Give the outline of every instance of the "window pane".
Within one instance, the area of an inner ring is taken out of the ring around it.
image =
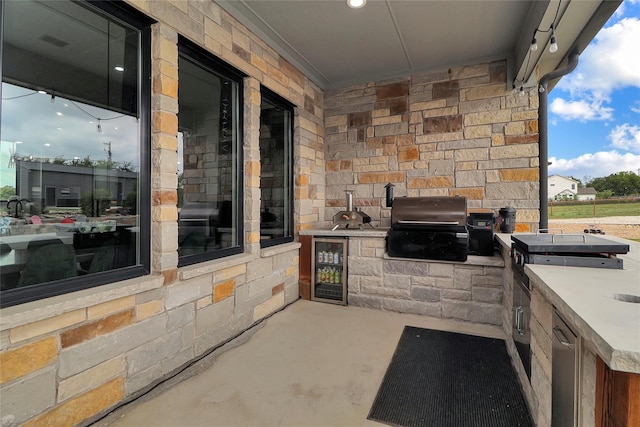
[[[182,265],[228,254],[228,249],[240,249],[240,187],[238,130],[239,110],[239,82],[223,75],[181,53],[179,60],[179,130],[178,167],[179,253]]]
[[[291,240],[292,234],[292,192],[291,188],[292,172],[292,109],[281,102],[273,96],[269,96],[263,93],[261,108],[260,138],[261,174],[260,180],[261,192],[261,219],[260,223],[261,237],[261,242],[263,246]]]
[[[136,115],[138,93],[137,88],[139,44],[139,31],[122,24],[79,2],[65,1],[25,1],[5,2],[3,57],[3,80],[37,90],[45,90],[49,93],[118,111]]]
[[[39,288],[38,297],[46,296],[52,287],[74,290],[78,279],[140,264],[139,227],[140,129],[138,117],[140,32],[89,7],[72,1],[40,2],[26,1],[6,2],[3,23],[2,113],[0,131],[0,250],[0,271],[3,295],[15,295],[25,288]],[[91,280],[89,286],[105,283],[103,279]],[[114,70],[116,63],[124,70]],[[62,279],[75,279],[61,284]]]

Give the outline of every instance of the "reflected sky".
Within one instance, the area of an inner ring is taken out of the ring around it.
[[[70,161],[76,158],[84,159],[87,155],[94,161],[108,159],[108,144],[110,144],[113,162],[129,162],[139,172],[138,118],[58,97],[53,98],[48,94],[41,94],[34,91],[2,82],[2,122],[0,128],[0,186],[10,185],[15,186],[15,169],[8,166],[12,150],[19,156],[50,159],[59,158]]]

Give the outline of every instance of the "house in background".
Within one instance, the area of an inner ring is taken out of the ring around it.
[[[595,200],[597,192],[594,187],[586,187],[584,188],[579,188],[577,194],[577,200],[582,201],[590,201]]]
[[[549,200],[575,199],[577,197],[579,182],[573,179],[558,175],[551,175],[548,180],[548,196]]]

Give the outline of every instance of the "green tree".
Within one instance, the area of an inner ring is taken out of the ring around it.
[[[81,197],[80,204],[83,214],[89,217],[98,217],[105,213],[106,209],[110,207],[111,197],[109,190],[102,188],[90,192],[84,193]]]
[[[573,176],[569,176],[568,178],[572,179],[578,182],[578,188],[580,188],[584,187],[581,180]]]
[[[16,191],[15,187],[6,185],[8,186],[6,186],[0,187],[0,200],[6,200],[10,197],[14,195],[16,195]]]
[[[87,155],[81,160],[76,164],[79,166],[88,167],[92,167],[94,166],[94,162],[91,160],[89,155]]]
[[[605,190],[601,192],[597,192],[596,197],[597,198],[605,199],[609,198],[613,196],[613,191],[609,190]]]
[[[612,174],[606,177],[596,178],[592,179],[587,185],[596,189],[597,192],[603,192],[607,190],[611,191],[613,196],[624,196],[638,194],[640,193],[640,176],[639,176],[632,172],[618,172],[620,173]]]
[[[135,191],[128,193],[124,201],[123,202],[123,207],[127,209],[129,213],[129,214],[134,215],[137,213],[137,193],[138,192]]]

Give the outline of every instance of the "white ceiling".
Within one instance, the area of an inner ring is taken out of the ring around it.
[[[546,1],[540,0],[369,0],[362,9],[349,9],[343,0],[218,0],[221,6],[301,70],[323,89],[338,88],[356,84],[424,72],[436,71],[453,66],[475,64],[487,60],[508,59],[510,79],[529,80],[529,85],[536,84],[536,75],[529,79],[537,63],[541,64],[538,77],[555,69],[573,46],[581,52],[622,1],[580,0]],[[545,48],[551,33],[538,33],[537,40],[541,48],[529,58],[528,49],[535,29],[548,30],[554,21],[560,50],[551,56]]]

